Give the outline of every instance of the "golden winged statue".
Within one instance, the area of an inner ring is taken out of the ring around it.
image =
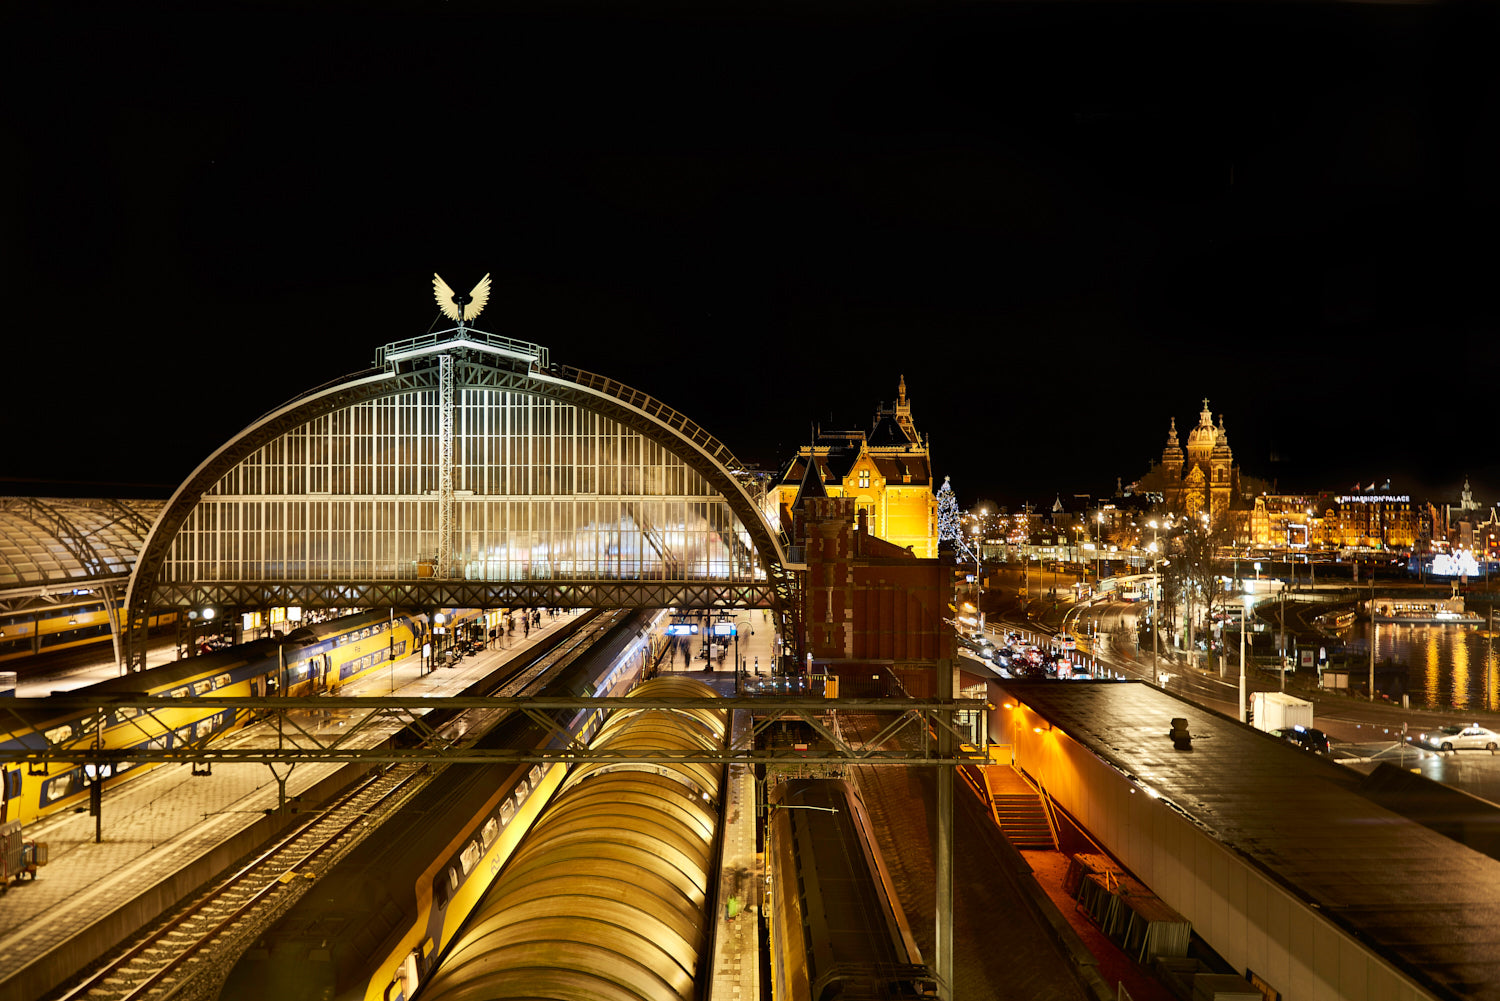
[[[447,317],[455,321],[464,322],[471,320],[479,314],[486,305],[490,292],[491,277],[487,273],[467,295],[458,294],[435,272],[433,284],[434,293],[438,306]]]

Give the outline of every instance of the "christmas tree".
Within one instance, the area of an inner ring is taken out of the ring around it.
[[[957,501],[948,477],[945,476],[944,481],[937,494],[938,502],[938,531],[940,548],[943,542],[951,542],[959,559],[969,560],[973,558],[968,542],[963,533]]]

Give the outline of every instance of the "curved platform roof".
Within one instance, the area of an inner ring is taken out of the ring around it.
[[[720,793],[722,766],[612,763],[580,765],[517,850],[422,993],[426,999],[567,997],[627,1001],[688,1001],[695,996],[694,981],[707,940]],[[651,709],[618,711],[592,746],[617,751],[723,747],[727,714],[710,710],[686,713]],[[637,687],[632,696],[710,698],[717,694],[699,681],[661,678]]]
[[[124,583],[135,564],[151,528],[166,505],[164,500],[125,500],[0,497],[0,601],[36,596],[109,583]]]

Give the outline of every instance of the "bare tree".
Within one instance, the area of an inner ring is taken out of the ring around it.
[[[1229,544],[1232,534],[1232,521],[1221,512],[1217,518],[1201,517],[1189,519],[1180,535],[1176,537],[1182,568],[1189,650],[1193,649],[1195,628],[1206,621],[1211,622],[1215,608],[1222,608],[1225,595],[1225,579],[1218,566],[1217,555],[1220,548]]]

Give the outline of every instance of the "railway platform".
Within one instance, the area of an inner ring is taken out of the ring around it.
[[[279,803],[278,781],[267,766],[218,764],[209,775],[195,775],[188,766],[162,766],[106,792],[98,822],[85,811],[50,817],[26,828],[26,839],[48,843],[49,861],[35,879],[12,884],[0,900],[0,997],[8,1001],[32,1001],[53,991],[121,941],[296,819],[275,810]],[[571,613],[553,617],[543,616],[541,628],[495,641],[489,649],[452,667],[425,671],[416,653],[346,690],[349,695],[442,696],[456,694],[505,659],[528,650]],[[303,764],[286,773],[287,797],[321,798],[320,788],[344,783],[338,764]],[[302,723],[315,731],[342,727],[338,719],[310,718]],[[256,739],[253,730],[226,737],[229,746]]]

